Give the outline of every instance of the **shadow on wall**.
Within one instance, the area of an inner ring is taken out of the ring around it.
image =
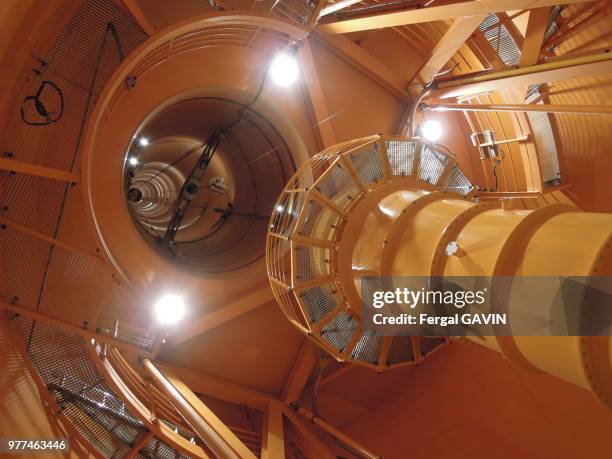
[[[367,447],[388,459],[464,458],[477,459],[536,459],[547,458],[568,459],[591,459],[607,457],[610,451],[609,434],[612,430],[612,418],[609,411],[586,391],[549,375],[528,373],[520,370],[494,352],[473,344],[454,344],[443,349],[412,372],[399,389],[384,402],[343,428],[346,433],[360,440]]]

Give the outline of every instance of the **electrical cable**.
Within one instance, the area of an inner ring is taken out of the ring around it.
[[[494,160],[493,169],[493,173],[495,180],[495,187],[494,191],[497,192],[499,189],[499,181],[497,173],[497,167],[502,163],[504,156],[505,158],[505,153],[500,148],[500,158],[498,159],[492,159],[493,162]]]
[[[89,113],[101,64],[104,56],[109,32],[113,33],[116,47],[119,37],[113,23],[109,21],[106,26],[101,44],[96,59],[93,73],[88,91],[84,109],[80,124],[75,147],[69,170],[74,170],[88,118]],[[48,252],[42,284],[39,290],[35,309],[39,310],[42,302],[43,294],[49,278],[49,269],[54,251],[56,246],[52,244]],[[53,233],[53,237],[57,237],[64,212],[69,189],[72,186],[67,182],[64,188],[63,197],[55,224]],[[25,350],[29,351],[32,339],[37,321],[33,319]],[[121,60],[121,52],[117,51]]]
[[[235,121],[224,127],[216,130],[207,140],[203,150],[197,162],[183,184],[177,200],[174,205],[174,209],[166,231],[162,239],[162,243],[166,246],[173,242],[183,217],[195,195],[187,188],[191,182],[191,178],[198,174],[198,185],[222,140],[231,134],[233,128],[245,120],[244,110],[248,109],[258,100],[262,93],[267,79],[268,72],[265,72],[254,98],[238,110],[238,117]],[[229,203],[229,214],[224,216],[214,224],[212,234],[216,233],[231,214],[231,203]]]
[[[46,126],[57,122],[62,118],[64,111],[64,96],[62,91],[59,86],[49,80],[45,80],[44,79],[35,95],[25,97],[22,103],[20,112],[21,120],[28,125],[33,126]],[[59,96],[59,113],[48,111],[41,99],[42,94],[44,93],[47,86]],[[37,121],[29,120],[25,113],[25,109],[27,102],[32,100],[37,113],[46,121]]]

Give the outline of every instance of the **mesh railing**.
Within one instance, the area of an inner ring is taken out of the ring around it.
[[[407,188],[414,187],[441,189],[467,196],[473,191],[473,187],[452,156],[442,151],[434,145],[425,144],[416,139],[387,138],[380,136],[373,136],[333,146],[316,155],[299,169],[289,182],[276,203],[270,223],[266,248],[268,273],[274,294],[286,317],[303,332],[308,334],[339,359],[352,359],[367,366],[391,366],[413,362],[424,356],[425,352],[414,352],[412,340],[394,339],[388,343],[376,337],[361,334],[357,312],[360,306],[348,304],[340,280],[338,264],[338,249],[342,242],[343,228],[352,209],[370,193],[390,182],[404,180]],[[377,215],[371,213],[366,216],[352,256],[353,273],[377,274],[385,242],[385,232],[381,231]],[[383,351],[390,356],[381,360]]]

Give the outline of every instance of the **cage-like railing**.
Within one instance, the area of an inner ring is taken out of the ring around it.
[[[337,256],[343,228],[351,211],[365,196],[392,181],[404,180],[408,184],[455,192],[468,197],[474,188],[452,156],[443,147],[425,143],[418,139],[407,139],[376,135],[335,145],[316,155],[299,169],[287,185],[276,203],[271,218],[266,247],[267,267],[272,289],[279,305],[286,316],[293,324],[340,360],[351,359],[358,363],[379,368],[417,362],[427,353],[446,341],[440,338],[405,339],[406,337],[385,338],[362,333],[357,315],[358,307],[351,307],[340,281]],[[378,250],[382,252],[385,237],[376,238],[376,221],[370,222],[366,219],[362,231],[368,232],[368,253]],[[380,274],[370,255],[361,264],[358,245],[353,253],[353,269],[364,274]]]

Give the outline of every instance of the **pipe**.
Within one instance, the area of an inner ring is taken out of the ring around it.
[[[341,0],[337,2],[329,5],[323,8],[319,14],[319,18],[324,16],[329,15],[360,2],[362,0]]]
[[[142,362],[145,369],[158,387],[170,400],[181,416],[211,451],[218,457],[232,459],[241,459],[232,449],[212,427],[194,408],[181,394],[174,386],[155,366],[149,359],[143,359]]]
[[[449,103],[447,104],[422,104],[422,109],[426,111],[462,111],[485,112],[533,112],[556,113],[587,114],[612,114],[612,106],[596,105],[563,105],[541,104],[463,104]]]
[[[324,430],[341,443],[357,454],[368,459],[379,459],[382,457],[376,455],[336,428],[318,416],[312,413],[300,405],[296,402],[293,402],[288,405],[293,410],[306,418],[316,425]]]
[[[463,85],[513,77],[532,74],[545,71],[563,69],[570,67],[607,61],[612,60],[612,53],[608,52],[610,50],[603,50],[605,51],[578,57],[556,60],[521,68],[508,69],[499,71],[482,73],[474,75],[469,75],[450,80],[437,82],[436,88],[441,89],[452,88]]]

